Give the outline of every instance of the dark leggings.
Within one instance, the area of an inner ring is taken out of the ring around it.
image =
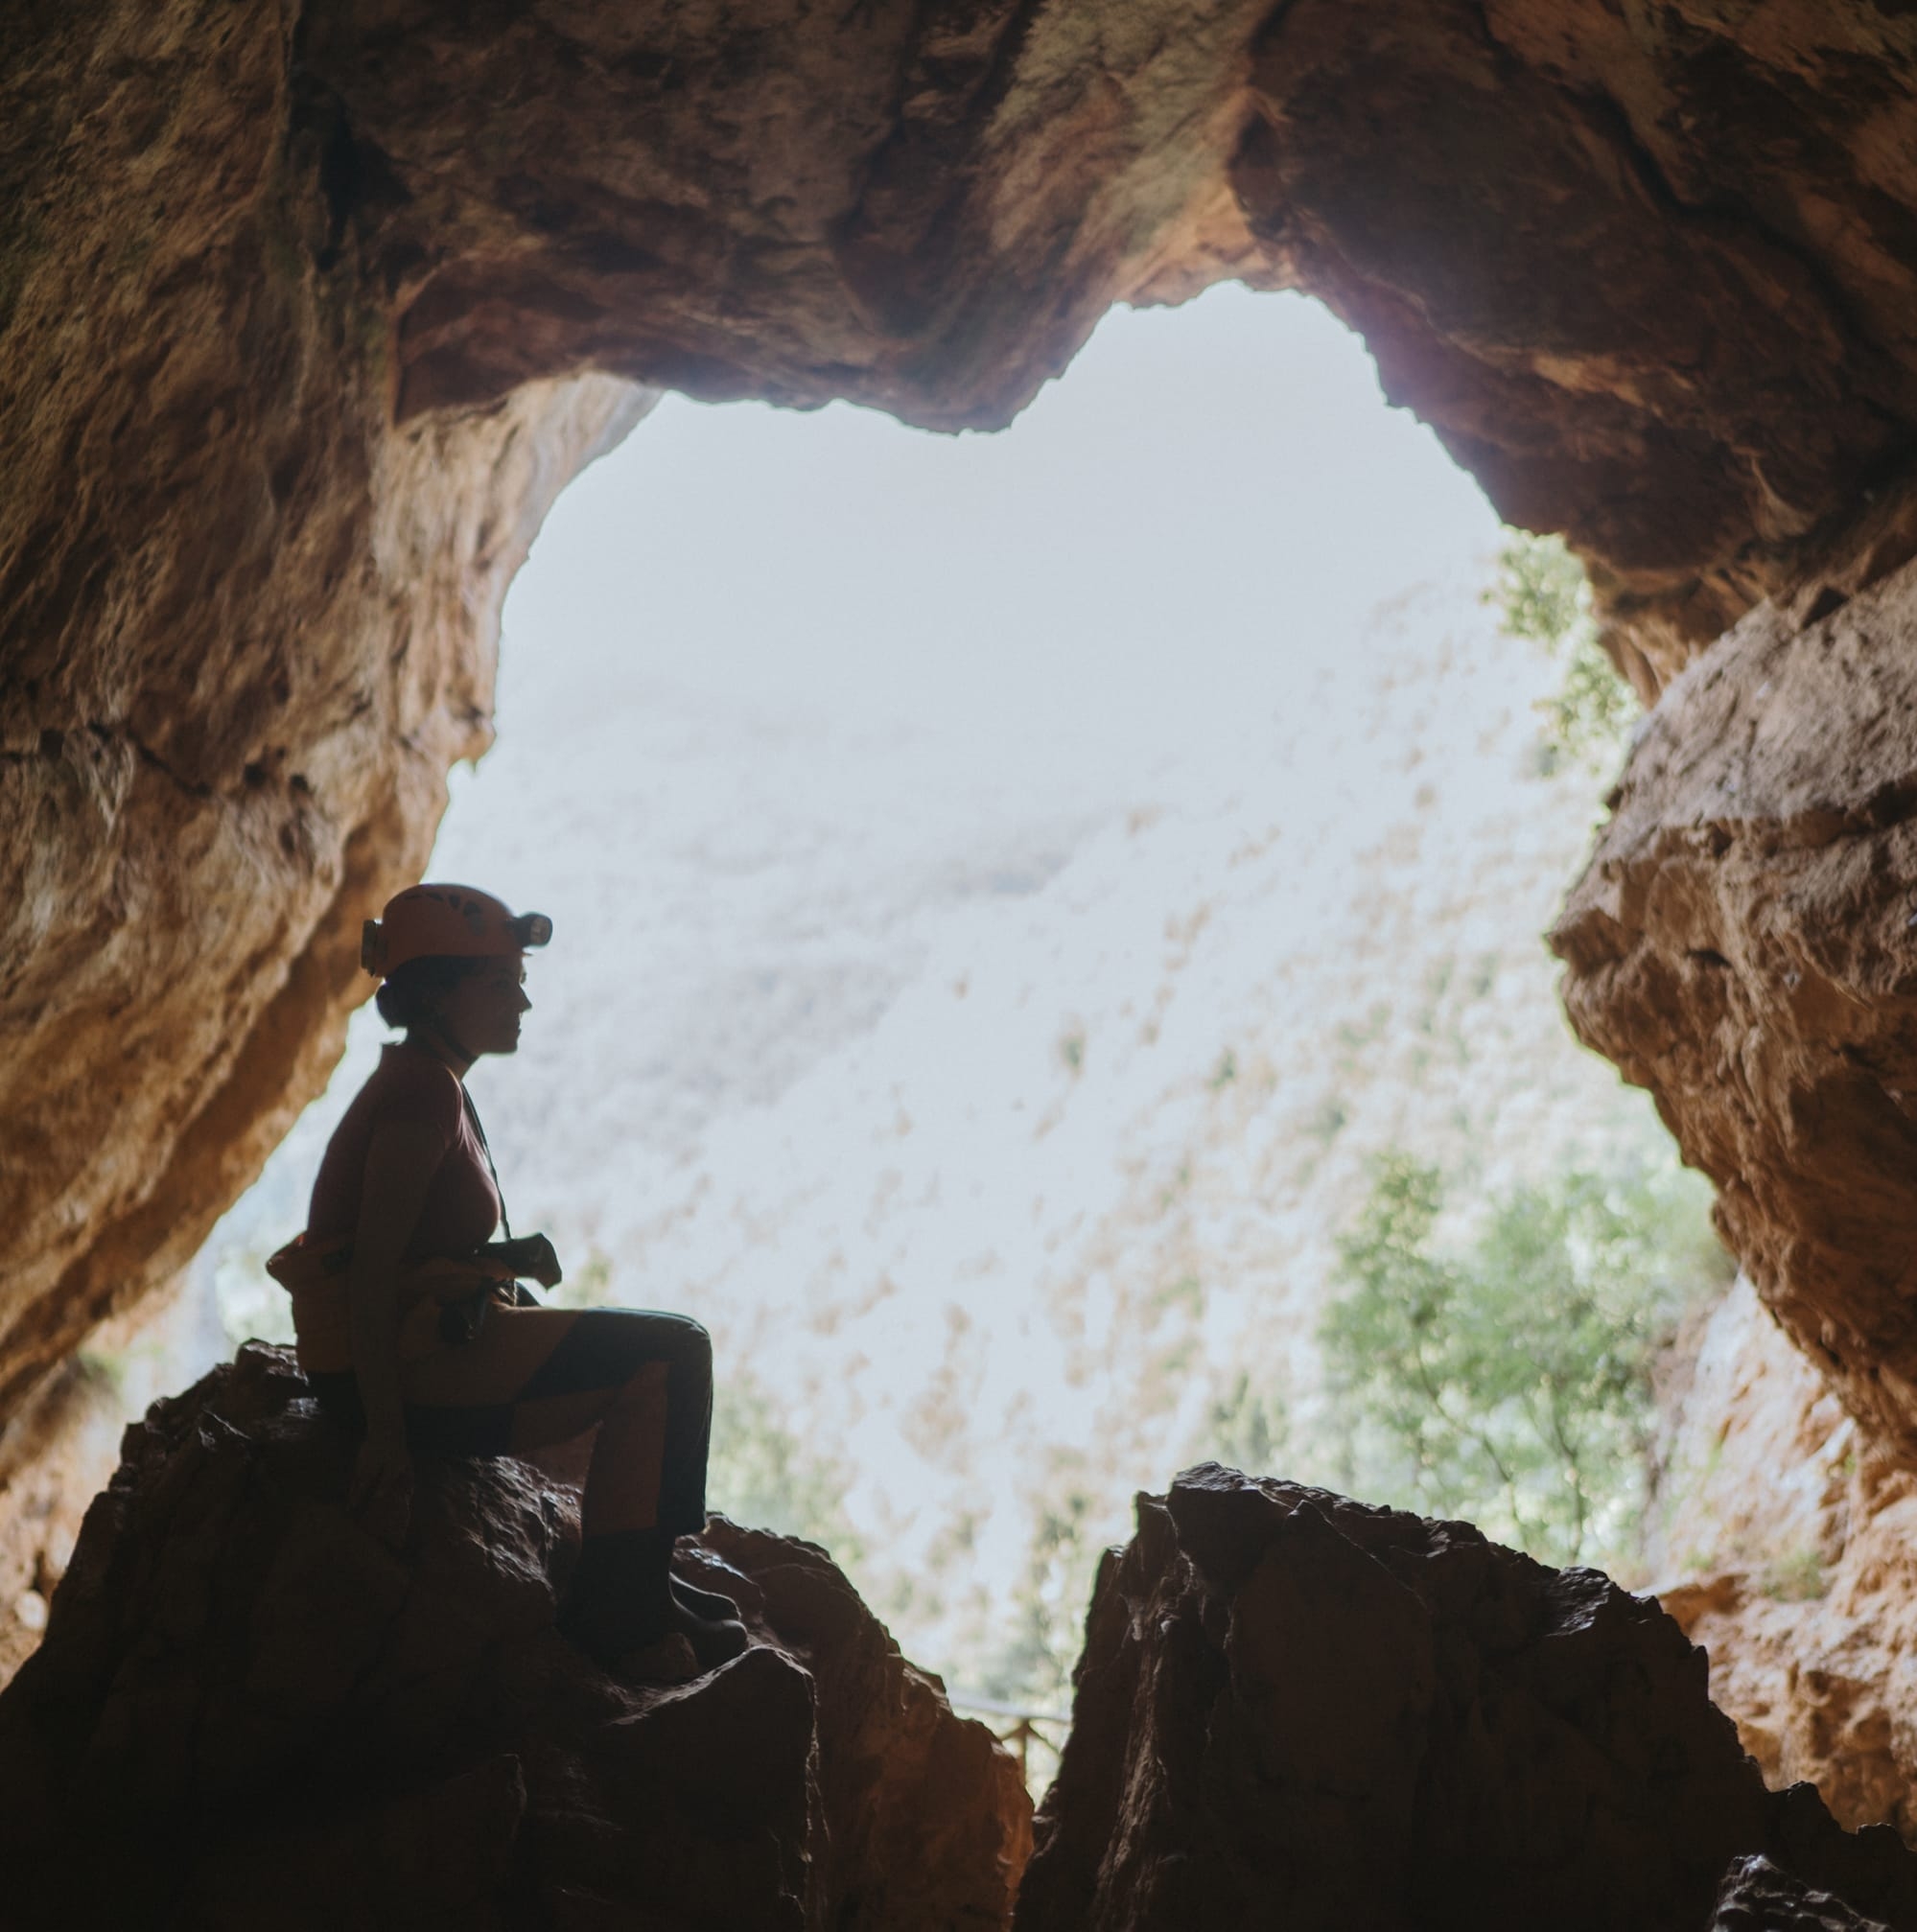
[[[401,1369],[407,1441],[416,1452],[483,1457],[528,1452],[575,1437],[598,1426],[582,1503],[583,1529],[590,1536],[656,1528],[669,1536],[697,1532],[706,1523],[705,1482],[712,1415],[712,1348],[706,1329],[687,1316],[649,1311],[510,1308],[494,1304],[474,1341],[444,1346]],[[358,1378],[346,1371],[309,1378],[324,1408],[351,1429],[364,1430]]]

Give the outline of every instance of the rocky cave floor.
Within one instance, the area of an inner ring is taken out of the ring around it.
[[[120,1472],[90,1510],[42,1644],[0,1700],[0,1845],[17,1924],[201,1927],[925,1928],[1464,1927],[1749,1928],[1917,1926],[1917,1858],[1887,1827],[1844,1832],[1808,1783],[1774,1794],[1706,1691],[1706,1660],[1661,1609],[1589,1570],[1552,1571],[1477,1532],[1203,1464],[1139,1504],[1137,1536],[1101,1564],[1062,1771],[1035,1819],[1013,1757],[903,1657],[822,1549],[714,1519],[690,1562],[742,1603],[756,1642],[734,1663],[682,1684],[615,1683],[555,1632],[554,1610],[578,1536],[572,1490],[517,1460],[426,1465],[408,1548],[396,1555],[361,1529],[344,1506],[348,1446],[319,1416],[288,1353],[255,1344],[129,1430]]]

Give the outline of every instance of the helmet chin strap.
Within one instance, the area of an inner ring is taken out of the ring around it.
[[[442,1019],[435,1016],[426,1022],[424,1030],[438,1041],[453,1051],[465,1065],[469,1067],[476,1062],[478,1056],[470,1051]]]
[[[513,1238],[495,1162],[476,1106],[464,1083],[463,1077],[459,1077],[462,1108],[472,1127],[488,1170],[500,1206],[501,1222],[509,1242]],[[421,1030],[428,1033],[440,1043],[452,1049],[469,1069],[477,1059],[443,1021],[436,1016],[427,1021]]]

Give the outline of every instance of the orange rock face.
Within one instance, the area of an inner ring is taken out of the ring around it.
[[[1757,610],[1675,683],[1647,721],[1588,871],[1570,896],[1553,940],[1567,964],[1565,1002],[1578,1033],[1651,1093],[1688,1157],[1718,1183],[1719,1224],[1765,1299],[1873,1434],[1917,1459],[1917,1328],[1909,1316],[1917,1252],[1917,840],[1910,810],[1917,789],[1917,683],[1909,639],[1917,617],[1917,567],[1905,565],[1850,597],[1811,586],[1812,621],[1770,604]]]
[[[1759,607],[1676,681],[1646,721],[1587,873],[1571,895],[1553,940],[1567,963],[1565,1003],[1579,1033],[1651,1092],[1689,1158],[1718,1182],[1719,1224],[1752,1279],[1716,1317],[1679,1434],[1659,1575],[1670,1609],[1712,1656],[1712,1691],[1772,1782],[1810,1779],[1846,1823],[1888,1822],[1916,1836],[1917,1708],[1906,1663],[1916,1635],[1917,1330],[1909,1319],[1917,1242],[1917,1035],[1911,994],[1917,984],[1917,729],[1910,636],[1917,622],[1912,496],[1887,490],[1842,538],[1829,542],[1795,597]]]
[[[1742,1284],[1714,1314],[1668,1450],[1656,1573],[1664,1605],[1710,1659],[1710,1690],[1773,1788],[1810,1781],[1843,1825],[1890,1824],[1909,1842],[1917,1838],[1917,1686],[1909,1663],[1917,1638],[1917,1478],[1861,1434],[1812,1368]]]
[[[127,1462],[89,1516],[43,1644],[0,1700],[0,1854],[17,1923],[232,1926],[705,1924],[785,1932],[1005,1924],[1030,1840],[1030,1804],[1013,1759],[982,1726],[954,1717],[936,1684],[906,1663],[823,1551],[716,1523],[697,1558],[699,1581],[736,1595],[757,1641],[731,1664],[681,1685],[616,1684],[553,1630],[555,1592],[576,1542],[575,1500],[515,1461],[423,1463],[413,1539],[399,1557],[361,1531],[343,1506],[350,1446],[318,1418],[286,1352],[255,1346],[129,1432]]]
[[[1318,291],[1367,334],[1392,395],[1427,416],[1514,519],[1567,527],[1598,566],[1646,692],[1755,597],[1803,579],[1808,545],[1904,457],[1913,425],[1917,22],[1898,9],[1810,0],[1731,11],[1697,0],[1624,12],[1596,0],[1297,0],[922,8],[537,1],[458,12],[416,0],[328,0],[290,15],[266,0],[104,0],[14,8],[0,28],[0,1208],[10,1242],[0,1310],[0,1415],[98,1322],[175,1271],[327,1072],[354,998],[357,922],[420,866],[443,803],[443,771],[489,740],[494,634],[503,591],[555,490],[643,409],[645,384],[812,405],[846,395],[938,427],[1001,424],[1064,363],[1113,299],[1176,297],[1227,274]]]
[[[0,1212],[12,1234],[0,1315],[0,1415],[93,1327],[177,1269],[329,1071],[354,994],[357,924],[430,849],[449,765],[490,742],[492,653],[501,598],[557,488],[643,409],[644,392],[597,375],[533,384],[490,412],[392,425],[384,324],[330,226],[325,170],[297,130],[289,46],[275,9],[116,7],[16,13],[1,34],[9,228],[0,278],[0,424],[10,454],[0,518]]]

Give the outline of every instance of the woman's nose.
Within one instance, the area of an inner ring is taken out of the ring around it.
[[[517,989],[518,1010],[522,1013],[529,1012],[532,1008],[532,1002],[524,988]]]

